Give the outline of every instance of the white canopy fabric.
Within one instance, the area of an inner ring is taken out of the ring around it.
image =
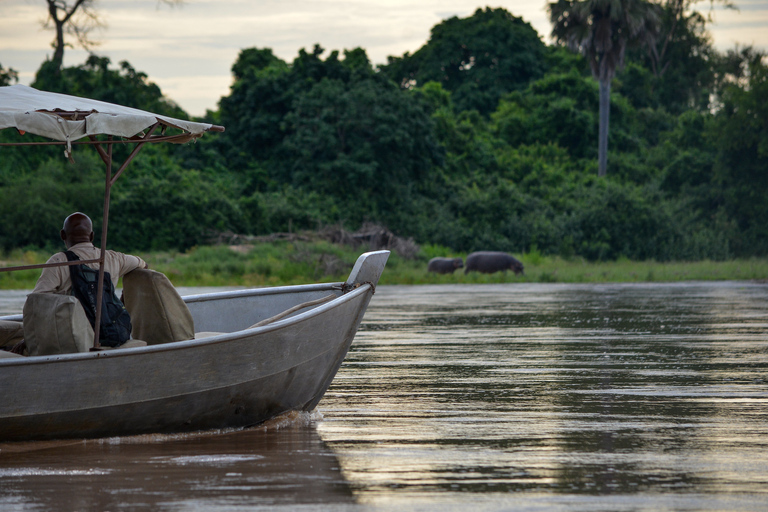
[[[24,85],[0,86],[0,129],[13,128],[59,141],[71,142],[87,136],[101,134],[122,137],[132,137],[159,122],[182,130],[190,135],[177,141],[181,142],[197,137],[211,128],[211,124],[192,122],[164,116],[132,108],[90,99],[56,93],[40,91]],[[84,118],[77,120],[66,120],[56,112],[78,112]]]

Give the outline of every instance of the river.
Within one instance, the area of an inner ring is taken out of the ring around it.
[[[768,284],[742,282],[699,283],[600,285],[527,284],[408,286],[379,286],[351,350],[329,390],[314,413],[290,414],[252,429],[173,436],[143,436],[86,441],[0,444],[0,511],[57,510],[247,511],[255,510],[370,511],[384,510],[463,511],[522,511],[765,510],[768,502]],[[0,292],[0,313],[19,312],[25,292]]]

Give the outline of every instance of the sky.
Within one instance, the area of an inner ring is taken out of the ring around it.
[[[114,68],[124,59],[159,86],[165,95],[177,103],[191,115],[200,116],[208,109],[216,110],[219,99],[229,93],[232,66],[241,50],[247,48],[270,48],[281,59],[291,63],[302,47],[310,51],[316,43],[328,51],[363,47],[374,65],[386,63],[387,56],[401,56],[406,52],[414,52],[426,43],[433,25],[453,16],[466,17],[482,6],[502,7],[531,24],[546,44],[550,42],[545,0],[510,0],[487,3],[477,0],[186,0],[180,7],[170,7],[155,0],[97,0],[97,8],[107,26],[92,36],[101,43],[94,51],[97,55],[109,57]],[[53,32],[41,28],[47,13],[45,0],[0,0],[0,65],[19,72],[19,82],[28,85],[42,62],[52,55]],[[733,0],[739,10],[726,10],[716,4],[712,10],[708,0],[697,3],[699,9],[714,19],[709,28],[716,48],[722,52],[737,45],[750,45],[768,52],[768,0]],[[82,65],[88,55],[83,50],[66,49],[64,66]]]

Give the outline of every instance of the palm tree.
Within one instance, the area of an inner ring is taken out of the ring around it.
[[[566,45],[572,50],[581,52],[589,61],[592,73],[599,83],[599,132],[598,155],[598,176],[606,175],[610,97],[610,84],[615,73],[623,64],[625,50],[628,44],[648,44],[653,42],[660,23],[659,6],[644,0],[559,0],[548,4],[548,9],[553,27],[551,35],[555,41]]]

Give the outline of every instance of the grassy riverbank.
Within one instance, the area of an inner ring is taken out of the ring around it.
[[[195,248],[185,253],[163,252],[139,254],[154,269],[166,273],[176,286],[272,286],[345,280],[358,255],[365,250],[318,241],[310,242],[292,242],[278,241],[252,246],[208,246]],[[439,275],[426,272],[426,261],[433,256],[466,256],[462,254],[450,254],[435,247],[423,247],[417,260],[406,260],[392,253],[380,284],[492,283],[511,282],[556,282],[579,283],[616,282],[661,282],[695,280],[747,280],[768,281],[768,259],[684,262],[636,262],[625,260],[610,262],[587,262],[583,260],[544,256],[535,252],[515,255],[525,264],[525,275],[516,276],[511,273],[486,275],[477,273],[465,274],[460,270],[451,275]],[[40,270],[0,273],[0,289],[32,289],[39,275]],[[39,251],[16,250],[0,256],[2,266],[43,263],[50,254]]]

